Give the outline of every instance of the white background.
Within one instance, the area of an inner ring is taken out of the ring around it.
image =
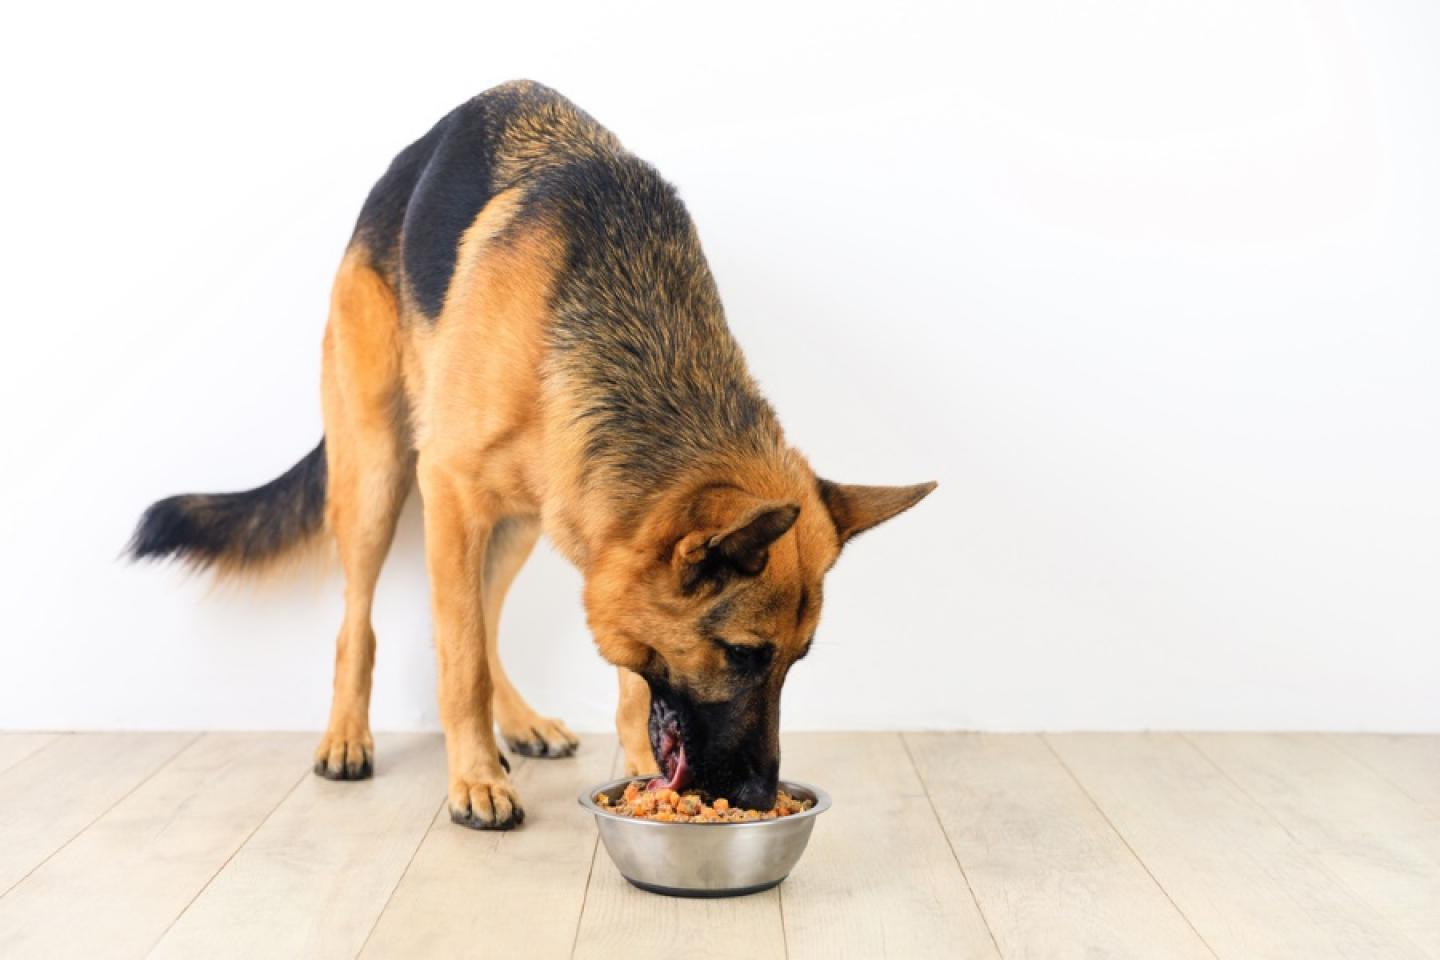
[[[679,185],[701,230],[737,335],[795,442],[835,480],[942,483],[921,508],[856,542],[830,577],[818,649],[793,675],[784,701],[788,727],[1440,729],[1440,57],[1440,7],[1428,2],[1025,2],[941,6],[630,5],[502,3],[176,7],[24,5],[3,30],[3,272],[0,728],[321,728],[326,714],[340,587],[333,575],[238,591],[115,559],[142,507],[163,494],[251,487],[281,472],[317,441],[319,345],[331,277],[364,194],[396,152],[456,103],[500,80],[527,75],[565,91]],[[584,632],[577,574],[543,550],[517,583],[501,635],[513,678],[539,708],[592,731],[609,727],[615,684]],[[434,728],[434,669],[416,502],[411,502],[377,598],[376,728]]]

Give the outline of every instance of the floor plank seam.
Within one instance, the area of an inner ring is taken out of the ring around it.
[[[426,828],[421,834],[404,868],[387,896],[354,956],[358,958],[363,954],[380,922],[410,870],[418,854],[441,812],[449,802],[447,798],[442,800],[429,820]]]
[[[1219,956],[1188,916],[1154,874],[1150,867],[1138,853],[1085,785],[1055,749],[1047,734],[1042,733],[1038,736],[1062,768],[1084,795],[1109,828],[1166,899],[1209,954],[1219,960]]]
[[[777,897],[777,904],[779,915],[782,936],[781,940],[783,952],[785,960],[789,959],[788,933],[785,922],[784,901],[784,886],[783,882],[776,887]]]
[[[1197,743],[1184,733],[1179,733],[1179,738],[1213,769],[1243,797],[1256,808],[1262,810],[1267,818],[1284,833],[1294,846],[1309,858],[1313,859],[1302,841],[1289,829],[1287,825],[1264,804],[1254,796],[1217,761],[1206,752],[1201,745]]]
[[[128,790],[95,816],[27,871],[0,894],[0,899],[6,896],[93,826],[101,819],[122,803],[203,737],[205,733],[198,733],[193,737],[184,743],[173,753],[158,764]],[[44,751],[43,747],[37,754]]]
[[[578,945],[592,879],[601,841],[597,829],[592,848],[592,854],[578,913],[575,924],[575,930],[570,957],[573,960],[578,950]],[[613,775],[621,750],[618,742],[613,749],[609,770]]]
[[[989,920],[979,902],[976,893],[943,820],[939,814],[928,784],[914,756],[908,741],[908,736],[904,731],[897,733],[910,765],[925,793],[926,799],[936,823],[944,837],[964,883],[979,916],[993,945],[997,956],[1003,960],[1004,954],[1000,947]]]
[[[576,920],[574,937],[572,939],[572,947],[569,957],[573,960],[577,952],[583,920],[588,899],[600,842],[597,832],[592,849],[592,855],[584,889],[582,895],[580,909]]]
[[[1263,813],[1267,819],[1280,829],[1299,854],[1337,887],[1380,918],[1384,918],[1383,909],[1336,874],[1298,837],[1288,827],[1269,807],[1254,796],[1198,744],[1182,732],[1178,737],[1215,770],[1251,804]],[[1408,932],[1387,923],[1385,927],[1394,935],[1401,938],[1415,950],[1417,956],[1429,956],[1429,952],[1413,940]],[[1303,907],[1287,889],[1286,894],[1297,907],[1304,911]]]
[[[274,814],[306,779],[314,773],[306,769],[276,802],[266,814],[215,870],[155,939],[145,952],[146,956],[150,955],[194,904],[205,892]]]
[[[0,770],[0,775],[6,774],[39,755],[64,738],[67,734],[59,733],[51,734],[51,738],[36,748]]]
[[[1424,809],[1426,805],[1426,801],[1414,796],[1403,786],[1392,779],[1365,759],[1361,754],[1350,751],[1336,740],[1342,738],[1343,734],[1329,734],[1323,738],[1323,742],[1336,752],[1359,764],[1377,778],[1392,788],[1398,791],[1411,801]]]

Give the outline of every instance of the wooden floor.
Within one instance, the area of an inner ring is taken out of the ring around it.
[[[674,900],[631,889],[610,863],[574,797],[617,769],[614,737],[588,736],[575,759],[516,761],[514,779],[528,812],[524,828],[508,834],[477,833],[451,825],[444,807],[445,763],[438,735],[380,735],[377,778],[356,784],[326,782],[307,772],[314,734],[0,734],[0,958],[547,957],[824,958],[848,957],[1433,958],[1440,960],[1440,737],[1348,735],[1179,735],[801,734],[785,738],[784,775],[828,788],[835,806],[819,820],[808,852],[785,884],[765,893],[733,900]]]

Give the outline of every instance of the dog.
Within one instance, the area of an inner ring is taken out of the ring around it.
[[[543,85],[519,80],[491,89],[455,109],[397,156],[367,197],[335,278],[323,342],[321,443],[283,475],[249,492],[171,496],[147,508],[128,549],[135,559],[171,558],[224,575],[252,573],[332,536],[345,579],[345,612],[338,636],[331,714],[313,762],[316,774],[341,781],[369,777],[375,761],[368,711],[375,643],[370,614],[375,584],[412,484],[421,492],[452,820],[476,829],[509,829],[525,817],[494,732],[518,755],[552,757],[572,754],[579,741],[561,721],[540,716],[511,684],[498,657],[496,630],[506,592],[542,531],[582,573],[587,622],[599,653],[619,671],[618,731],[628,772],[677,791],[693,787],[753,809],[773,805],[779,775],[779,697],[788,670],[809,651],[821,611],[823,578],[848,540],[916,504],[936,485],[860,486],[823,480],[787,441],[732,337],[693,223],[673,188],[576,105]]]

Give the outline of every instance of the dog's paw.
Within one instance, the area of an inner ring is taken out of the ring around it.
[[[452,782],[449,794],[449,806],[452,822],[474,829],[485,830],[508,830],[520,825],[524,819],[524,812],[517,794],[503,774],[501,779],[485,781],[456,780]]]
[[[333,780],[361,780],[373,776],[374,741],[368,732],[363,734],[348,736],[327,733],[315,751],[314,771],[317,775]]]
[[[539,758],[567,757],[575,753],[579,745],[579,739],[560,720],[534,716],[525,721],[512,727],[502,726],[501,731],[503,739],[511,751],[521,756]]]

